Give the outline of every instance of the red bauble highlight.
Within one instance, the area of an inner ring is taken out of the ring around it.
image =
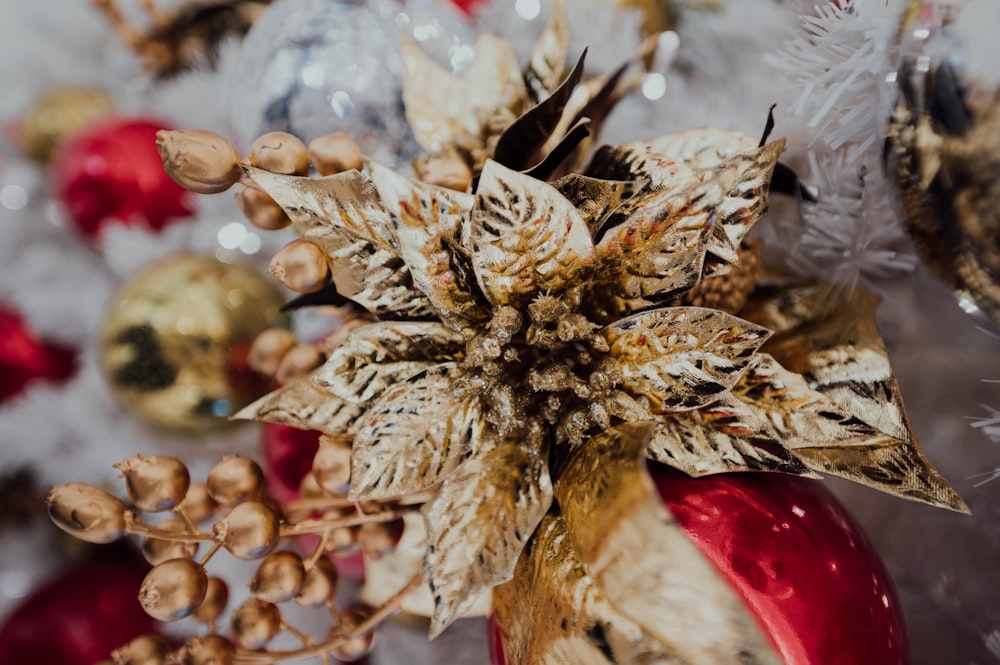
[[[138,601],[138,592],[148,567],[132,561],[91,561],[71,567],[42,586],[17,608],[0,629],[0,665],[24,665],[28,663],[70,665],[88,665],[109,659],[110,652],[138,636],[157,632],[157,623],[144,612]]]
[[[62,204],[75,228],[89,241],[95,241],[103,228],[109,224],[143,225],[159,231],[172,221],[191,216],[194,211],[189,193],[166,175],[155,142],[156,132],[167,127],[157,120],[142,118],[116,118],[98,123],[66,140],[57,151],[51,164],[51,176],[56,197]]]
[[[773,473],[720,474],[696,479],[652,462],[649,468],[660,495],[685,532],[745,602],[775,646],[786,665],[856,665],[867,662],[882,665],[905,665],[910,662],[904,622],[899,603],[887,572],[861,528],[820,481]],[[500,631],[495,618],[490,619],[488,640],[493,665],[504,665]]]
[[[769,635],[787,665],[850,665],[860,663],[903,665],[910,662],[902,611],[890,578],[863,530],[819,481],[772,473],[724,474],[695,479],[658,465],[649,465],[659,493],[684,530],[743,599]]]
[[[75,372],[77,365],[77,354],[73,349],[39,340],[28,328],[22,318],[13,310],[0,306],[0,404],[21,393],[34,381],[64,382]]]

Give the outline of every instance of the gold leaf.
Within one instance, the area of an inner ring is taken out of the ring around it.
[[[400,381],[422,370],[445,361],[454,360],[464,349],[464,338],[445,324],[433,322],[379,322],[356,328],[334,349],[326,363],[314,373],[313,379],[316,384],[342,399],[361,405],[368,404]]]
[[[583,271],[594,262],[594,249],[590,234],[575,207],[550,185],[507,168],[496,162],[488,161],[483,170],[471,219],[471,239],[474,249],[472,262],[480,285],[494,307],[523,305],[537,294],[549,291],[559,291],[580,279]]]
[[[357,500],[392,498],[424,490],[437,484],[454,471],[461,461],[481,448],[490,434],[485,419],[483,406],[479,398],[456,397],[451,388],[456,368],[455,363],[443,363],[414,374],[385,392],[359,421],[352,448],[350,498]]]
[[[369,163],[369,169],[382,201],[396,221],[395,234],[399,244],[399,250],[410,271],[413,281],[444,316],[457,315],[467,320],[482,321],[488,318],[485,301],[472,273],[468,248],[462,245],[463,223],[473,204],[474,196],[431,185],[412,181],[377,163]]]
[[[535,102],[541,101],[554,91],[563,78],[569,45],[569,25],[565,8],[565,0],[554,0],[548,23],[533,48],[524,78]]]
[[[350,430],[362,413],[361,407],[338,398],[316,385],[309,376],[285,385],[260,398],[234,415],[232,419],[255,420],[290,426],[295,428],[317,430],[323,433],[333,435],[342,435]]]
[[[434,595],[435,606],[430,637],[435,637],[474,602],[479,593],[510,579],[522,549],[552,502],[552,485],[544,457],[523,447],[516,441],[506,441],[471,458],[443,483],[437,497],[423,508],[430,542],[426,559],[425,574]]]
[[[656,410],[672,412],[701,407],[715,400],[736,385],[756,350],[767,338],[769,330],[721,311],[697,307],[673,307],[639,313],[618,321],[600,331],[610,345],[609,354],[621,372],[621,387],[636,396],[645,396],[651,400]]]
[[[647,185],[642,181],[615,181],[592,178],[578,174],[569,174],[551,183],[554,188],[575,206],[580,213],[592,235],[594,237],[608,216],[624,202]]]
[[[709,127],[702,127],[676,132],[659,137],[648,142],[636,142],[619,147],[629,150],[627,158],[639,168],[653,160],[668,159],[678,161],[693,169],[710,169],[741,154],[754,152],[758,147],[758,139],[737,131],[727,131]]]
[[[481,35],[475,45],[474,57],[459,77],[455,76],[428,57],[410,37],[400,34],[403,65],[403,96],[407,119],[420,146],[431,153],[439,153],[455,143],[485,145],[483,126],[498,109],[508,109],[513,118],[519,114],[527,96],[516,55],[509,43],[489,34]]]
[[[799,374],[787,370],[769,355],[761,353],[747,370],[741,382],[732,391],[732,395],[760,414],[760,418],[774,428],[779,440],[811,469],[852,480],[894,495],[960,511],[968,511],[963,501],[930,464],[913,440],[896,437],[876,429],[820,392],[813,390]]]
[[[647,452],[648,457],[677,469],[693,477],[737,471],[774,471],[816,477],[801,461],[786,449],[772,428],[746,405],[727,393],[711,404],[695,410],[662,417],[654,430]]]
[[[589,575],[615,608],[676,654],[683,662],[692,665],[780,664],[781,660],[742,601],[684,533],[668,509],[662,503],[645,468],[644,453],[653,423],[626,423],[603,433],[573,450],[554,489],[572,544]]]
[[[425,294],[414,286],[409,270],[397,250],[391,215],[380,202],[376,188],[367,177],[354,170],[322,178],[309,178],[283,175],[244,166],[245,173],[277,202],[288,213],[300,235],[322,247],[330,261],[333,280],[338,293],[353,300],[375,314],[409,318],[427,318],[433,316],[434,310]]]
[[[509,665],[610,665],[630,663],[661,663],[665,665],[682,665],[683,661],[614,608],[588,575],[571,544],[562,517],[549,513],[542,521],[518,562],[512,580],[495,588],[493,593],[494,609],[502,636],[506,660]]]

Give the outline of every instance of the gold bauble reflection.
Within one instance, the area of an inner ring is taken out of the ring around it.
[[[114,393],[129,411],[158,426],[181,430],[206,430],[226,424],[229,416],[267,390],[267,379],[247,369],[246,356],[254,337],[278,320],[283,299],[276,286],[263,275],[243,267],[200,256],[184,255],[155,264],[131,279],[117,292],[107,313],[100,339],[101,368]]]
[[[23,151],[30,157],[43,163],[49,161],[56,146],[65,138],[81,130],[96,120],[108,115],[112,110],[112,102],[104,92],[95,89],[78,87],[56,87],[43,92],[22,115],[20,126]]]

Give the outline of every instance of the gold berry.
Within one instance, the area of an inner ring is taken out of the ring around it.
[[[310,142],[308,148],[309,156],[316,171],[323,176],[331,175],[350,170],[361,170],[363,166],[363,157],[360,147],[343,131],[322,136]]]
[[[298,595],[301,589],[306,573],[303,561],[299,555],[290,551],[279,551],[273,553],[263,560],[257,570],[250,584],[250,591],[256,597],[269,602],[278,603],[286,602]]]
[[[192,541],[188,542],[162,539],[151,537],[145,537],[142,542],[141,549],[144,556],[150,564],[155,565],[167,560],[177,558],[192,558],[196,555],[199,546],[197,542]],[[185,522],[177,517],[156,524],[157,529],[176,534],[183,534],[187,530]]]
[[[146,612],[154,618],[163,621],[174,621],[189,616],[204,599],[207,591],[207,576],[203,567],[191,559],[170,559],[153,567],[145,577],[139,591],[139,600]]]
[[[296,345],[296,339],[293,333],[289,330],[281,328],[270,328],[265,330],[256,337],[251,346],[247,359],[248,366],[253,370],[267,376],[274,376],[281,360],[288,351]]]
[[[257,463],[248,458],[237,455],[226,455],[209,473],[206,484],[208,492],[214,501],[223,506],[230,507],[259,497],[264,490],[264,478],[262,470]]]
[[[256,227],[266,230],[278,230],[286,227],[292,223],[286,212],[266,192],[251,186],[245,186],[236,191],[235,198],[238,207],[246,218]]]
[[[57,526],[75,537],[88,542],[102,544],[117,540],[124,535],[126,527],[125,519],[126,507],[120,500],[102,489],[83,483],[74,482],[52,488],[47,498],[49,516]]]
[[[345,494],[351,477],[351,447],[344,439],[326,436],[322,436],[313,463],[312,474],[321,488],[330,494],[339,495]]]
[[[290,175],[307,175],[309,171],[309,153],[304,143],[297,137],[289,133],[276,131],[267,133],[256,139],[251,147],[250,160],[254,166],[275,173]]]
[[[402,518],[391,522],[369,523],[363,524],[358,528],[357,539],[366,556],[373,559],[377,559],[391,553],[396,547],[403,533],[404,525]]]
[[[194,637],[185,645],[181,653],[181,661],[183,665],[233,665],[235,661],[235,650],[229,640],[217,634],[209,634],[204,636]]]
[[[169,648],[164,640],[155,636],[141,636],[113,651],[111,655],[115,665],[161,665],[166,662]]]
[[[337,589],[338,575],[336,567],[327,559],[321,558],[305,575],[299,592],[294,599],[296,603],[304,607],[319,607],[331,602]]]
[[[272,508],[263,502],[255,501],[248,501],[235,506],[225,518],[214,525],[213,534],[216,541],[221,542],[228,551],[238,558],[248,560],[259,559],[273,551],[279,541],[279,520]]]
[[[233,614],[231,627],[234,638],[243,649],[253,650],[262,648],[271,641],[280,629],[281,625],[281,613],[274,604],[256,598],[252,598],[243,603]]]
[[[468,191],[472,181],[472,175],[471,171],[464,161],[454,157],[431,157],[416,163],[415,168],[419,179],[430,184],[462,192]]]
[[[308,344],[301,344],[294,347],[285,354],[280,362],[275,375],[276,381],[280,384],[285,384],[302,377],[323,364],[325,357],[316,345]]]
[[[339,660],[349,662],[357,661],[369,654],[373,647],[374,635],[372,630],[352,637],[345,637],[343,643],[331,650],[332,655]],[[334,629],[339,634],[350,633],[367,619],[367,615],[360,611],[353,611],[345,614],[342,619],[342,624]]]
[[[162,130],[157,133],[157,145],[166,173],[182,187],[201,194],[212,194],[222,192],[228,189],[239,180],[242,174],[239,164],[240,158],[234,147],[224,138],[217,134],[202,130],[169,131]]]
[[[192,483],[189,487],[188,491],[183,501],[179,506],[191,520],[197,523],[212,517],[216,513],[218,506],[209,494],[206,485],[201,483]]]
[[[277,252],[270,262],[269,271],[272,276],[290,289],[299,293],[313,293],[325,287],[330,281],[330,271],[323,250],[314,243],[301,238],[290,242]]]
[[[228,600],[228,588],[226,584],[222,579],[213,576],[208,578],[208,583],[205,597],[195,610],[193,615],[196,620],[207,624],[211,624],[217,620],[225,610]]]
[[[147,457],[139,454],[113,465],[122,472],[129,496],[135,505],[141,510],[151,512],[171,510],[184,500],[190,484],[189,472],[185,465],[175,458],[164,456]]]

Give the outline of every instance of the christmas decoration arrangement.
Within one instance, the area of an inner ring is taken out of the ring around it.
[[[297,0],[158,3],[101,0],[86,8],[62,47],[21,67],[0,65],[22,101],[0,147],[0,306],[3,311],[0,496],[15,509],[0,522],[0,664],[57,657],[60,662],[168,663],[374,662],[983,663],[1000,657],[990,582],[995,579],[996,397],[995,291],[991,112],[998,82],[981,29],[995,12],[988,0],[717,3],[529,0]],[[23,6],[24,25],[56,35],[56,24]],[[50,640],[57,616],[70,617],[59,641]],[[87,621],[114,623],[121,631],[82,629]]]

